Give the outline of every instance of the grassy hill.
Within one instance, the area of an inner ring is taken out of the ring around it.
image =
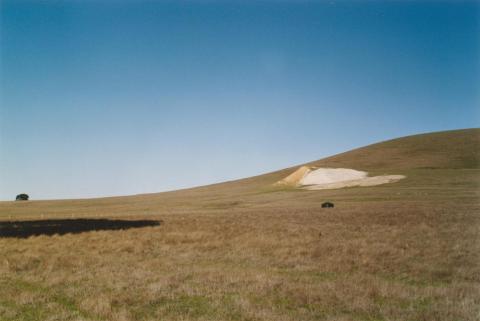
[[[350,168],[369,171],[372,175],[401,174],[408,177],[396,183],[377,186],[314,191],[272,186],[299,166],[245,179],[166,193],[80,200],[0,202],[0,289],[0,320],[237,320],[477,320],[480,313],[480,138],[480,129],[466,129],[405,137],[375,144],[309,163],[315,166]],[[335,209],[321,209],[321,203],[326,200],[334,201]],[[157,224],[147,224],[145,220],[154,220]]]
[[[314,162],[313,163],[318,166],[335,166],[356,167],[367,170],[410,169],[476,169],[480,168],[480,129],[465,129],[416,135],[399,138],[371,145]]]
[[[251,206],[255,207],[267,202],[282,202],[294,200],[300,196],[291,190],[271,186],[276,182],[287,176],[300,166],[307,165],[322,167],[342,167],[368,171],[373,175],[392,174],[405,174],[408,178],[393,185],[365,188],[343,189],[309,193],[305,191],[301,192],[302,202],[308,199],[316,200],[327,198],[334,200],[362,201],[381,198],[415,200],[420,194],[413,190],[430,189],[430,197],[441,198],[446,190],[438,188],[447,185],[451,187],[467,184],[474,191],[478,180],[470,179],[479,175],[476,170],[480,169],[480,129],[465,129],[410,136],[391,140],[367,146],[323,159],[262,175],[235,181],[169,192],[117,197],[81,200],[31,201],[26,203],[12,202],[0,202],[0,218],[8,216],[29,218],[41,215],[45,217],[66,216],[84,216],[99,215],[113,216],[139,214],[158,214],[167,208],[170,212],[180,210],[187,210],[209,209]],[[407,192],[414,187],[411,193]]]

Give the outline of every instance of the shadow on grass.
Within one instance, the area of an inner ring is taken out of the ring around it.
[[[153,226],[158,226],[163,222],[156,220],[121,220],[99,219],[49,219],[51,220],[20,221],[0,222],[0,237],[7,237],[26,238],[32,236],[46,235],[48,236],[56,234],[62,235],[69,233],[79,233],[91,231],[110,230],[123,230],[133,228],[137,228]]]

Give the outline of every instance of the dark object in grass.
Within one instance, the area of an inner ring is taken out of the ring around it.
[[[18,194],[16,197],[16,201],[27,201],[29,198],[30,197],[26,194]]]
[[[334,204],[330,202],[325,202],[323,203],[322,204],[322,208],[333,208],[334,206]]]

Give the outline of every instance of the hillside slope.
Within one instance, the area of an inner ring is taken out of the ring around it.
[[[368,170],[409,169],[419,169],[423,168],[432,169],[476,169],[480,168],[480,129],[466,129],[462,130],[447,131],[416,135],[399,138],[367,146],[310,163],[317,166],[336,167],[353,167]]]
[[[109,216],[114,215],[160,213],[167,209],[172,212],[223,208],[244,206],[255,207],[265,203],[276,203],[284,204],[300,197],[305,200],[323,198],[347,200],[361,199],[404,197],[414,198],[418,195],[413,189],[430,188],[432,196],[441,197],[447,191],[438,187],[455,186],[462,184],[470,184],[472,192],[476,191],[475,186],[480,180],[480,129],[463,129],[410,136],[377,143],[323,159],[281,170],[249,178],[199,187],[169,192],[93,199],[45,201],[11,202],[0,202],[0,217],[12,216],[34,217],[39,214],[48,215],[69,215],[73,212],[79,216],[100,215]],[[287,176],[302,165],[309,165],[321,167],[343,167],[369,171],[373,175],[392,174],[406,175],[407,179],[389,186],[365,188],[353,188],[309,193],[304,191],[301,195],[297,193],[292,193],[289,189],[274,187],[274,183]]]
[[[223,183],[202,187],[206,189],[228,185],[243,184],[257,188],[267,184],[272,184],[287,176],[298,168],[305,165],[319,167],[348,168],[376,172],[380,172],[400,170],[401,171],[417,169],[480,169],[480,128],[475,128],[429,133],[402,137],[370,145],[325,158],[270,173],[236,181]]]

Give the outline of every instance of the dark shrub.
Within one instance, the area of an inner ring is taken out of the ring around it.
[[[25,201],[29,199],[29,196],[26,194],[18,194],[16,197],[16,201]]]
[[[325,202],[322,204],[322,208],[333,208],[334,206],[334,204],[330,202]]]

